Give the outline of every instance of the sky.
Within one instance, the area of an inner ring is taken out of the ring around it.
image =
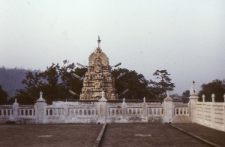
[[[110,65],[114,65],[122,61],[120,68],[125,68],[135,71],[144,75],[147,80],[151,79],[155,80],[153,74],[157,69],[160,70],[166,69],[176,87],[172,93],[182,94],[182,92],[191,89],[193,79],[199,91],[202,84],[206,84],[216,79],[223,80],[225,73],[225,1],[223,0],[121,0],[68,0],[64,1],[60,0],[23,0],[19,1],[9,0],[0,0],[0,66],[4,66],[10,68],[20,68],[36,70],[44,70],[53,63],[58,63],[62,65],[65,59],[75,63],[88,64],[88,58],[98,45],[97,40],[99,35],[101,39],[101,46],[102,50],[108,56]]]

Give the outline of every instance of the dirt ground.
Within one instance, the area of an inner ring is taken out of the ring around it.
[[[50,125],[0,125],[0,135],[1,133],[0,142],[0,147],[91,147],[94,143],[101,129],[102,125],[78,124],[64,124],[60,125],[60,124],[53,125],[48,124]]]
[[[193,134],[201,137],[222,147],[225,147],[225,132],[212,129],[201,125],[196,124],[192,123],[194,124],[173,124],[173,125],[182,129]]]
[[[23,125],[0,125],[0,147],[67,147],[92,147],[103,125],[93,124],[58,124],[36,125]],[[166,124],[154,123],[135,123],[131,124],[108,124],[107,126],[100,145],[102,147],[191,147],[205,147],[210,146]],[[172,124],[193,134],[197,135],[205,139],[217,144],[221,146],[225,146],[225,132],[223,132],[212,129],[196,124]]]
[[[101,144],[101,147],[206,147],[210,145],[208,145],[200,141],[173,128],[172,127],[165,124],[142,124],[138,123],[140,124],[108,124]]]

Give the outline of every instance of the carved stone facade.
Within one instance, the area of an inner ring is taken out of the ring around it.
[[[102,96],[102,92],[103,90],[105,94],[105,98],[108,100],[113,100],[118,99],[118,95],[116,93],[115,86],[115,82],[114,78],[110,72],[111,68],[109,64],[108,58],[104,52],[102,52],[101,48],[98,46],[94,52],[89,56],[89,61],[88,70],[85,74],[85,76],[83,80],[83,85],[82,92],[80,95],[80,99],[83,100],[99,100]],[[100,39],[99,37],[98,42],[100,45]]]

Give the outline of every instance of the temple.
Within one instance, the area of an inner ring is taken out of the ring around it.
[[[95,50],[89,57],[89,61],[88,70],[85,74],[84,80],[83,81],[83,85],[82,92],[80,95],[80,100],[97,100],[101,98],[102,96],[102,92],[103,90],[105,95],[104,95],[107,100],[113,100],[118,99],[118,94],[116,94],[115,86],[115,82],[114,78],[111,73],[111,67],[109,64],[108,58],[104,52],[103,53],[100,47],[100,43],[101,41],[99,36],[98,39],[98,46]]]

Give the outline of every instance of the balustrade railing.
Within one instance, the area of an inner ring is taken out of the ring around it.
[[[31,117],[35,116],[35,109],[30,109],[18,108],[17,112],[18,110],[18,117],[21,117],[19,118],[24,117]]]
[[[97,109],[76,109],[70,108],[68,111],[68,115],[71,116],[84,116],[82,117],[89,116],[95,116],[99,113],[97,113]]]
[[[175,107],[174,110],[174,115],[176,116],[180,116],[180,115],[184,116],[188,116],[189,115],[188,108],[189,107]]]
[[[121,108],[111,107],[109,109],[109,117],[113,117],[117,116],[117,117],[122,115],[122,109]]]
[[[128,116],[133,115],[142,115],[142,108],[140,107],[135,108],[129,107],[127,109],[127,114]]]
[[[162,108],[158,107],[159,108],[155,107],[157,108],[152,107],[150,108],[148,108],[147,111],[148,116],[162,116],[163,114],[163,108],[161,107]]]
[[[49,116],[64,116],[64,108],[46,108],[46,114],[47,118]]]
[[[0,109],[0,116],[9,116],[13,115],[13,110],[11,109]]]

